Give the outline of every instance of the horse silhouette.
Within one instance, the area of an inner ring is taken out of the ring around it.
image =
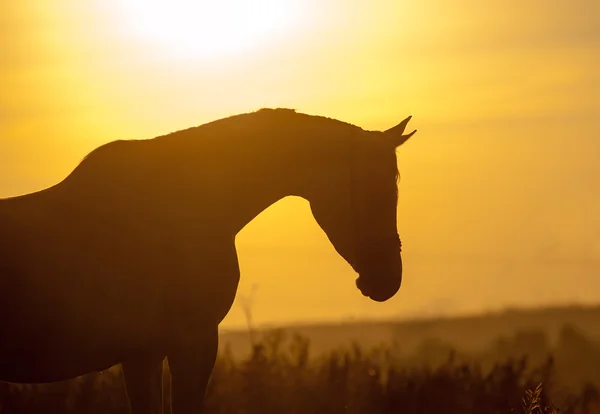
[[[369,131],[334,119],[297,113],[288,109],[262,109],[252,113],[236,115],[153,139],[113,141],[92,151],[61,183],[36,193],[0,200],[0,381],[34,384],[64,380],[121,364],[132,414],[162,413],[162,362],[167,357],[172,375],[172,409],[175,414],[201,413],[205,391],[217,354],[219,324],[232,306],[240,275],[235,244],[236,234],[257,215],[280,199],[292,195],[307,199],[314,217],[335,248],[359,275],[355,282],[362,294],[376,301],[386,301],[399,290],[402,275],[401,246],[397,231],[398,169],[395,149],[415,133],[402,135],[410,117],[385,132]]]

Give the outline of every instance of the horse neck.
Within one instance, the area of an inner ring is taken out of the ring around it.
[[[283,198],[290,196],[297,196],[305,199],[310,202],[311,195],[318,191],[324,181],[325,174],[331,173],[332,168],[331,164],[325,160],[326,156],[313,150],[291,153],[288,161],[278,160],[260,168],[246,168],[246,174],[237,182],[234,200],[230,203],[235,206],[232,216],[235,234],[238,232],[263,211]]]

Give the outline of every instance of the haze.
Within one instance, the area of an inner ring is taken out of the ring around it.
[[[257,1],[241,15],[237,8],[251,3],[228,1],[225,8],[188,8],[187,2],[152,3],[130,2],[127,8],[115,0],[82,2],[63,0],[59,6],[27,0],[0,4],[0,198],[41,190],[63,179],[92,148],[115,139],[148,138],[262,107],[290,107],[302,112],[333,117],[374,131],[389,128],[411,113],[418,134],[398,151],[400,171],[399,231],[403,241],[404,281],[399,295],[384,304],[373,303],[356,291],[352,269],[337,255],[313,219],[304,199],[283,199],[248,225],[237,238],[242,274],[239,300],[256,288],[252,310],[255,324],[375,318],[391,318],[480,312],[512,306],[534,306],[559,303],[598,303],[600,294],[600,2],[591,0],[476,3],[469,1],[424,0],[419,2],[376,0],[349,3],[340,0],[272,2]],[[236,326],[246,323],[240,306],[234,306],[223,326]],[[176,25],[186,15],[186,27]]]

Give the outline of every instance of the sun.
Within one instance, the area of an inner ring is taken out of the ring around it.
[[[187,58],[209,58],[247,51],[275,39],[295,26],[299,18],[299,0],[195,0],[130,0],[119,3],[126,31],[157,51],[172,56]]]

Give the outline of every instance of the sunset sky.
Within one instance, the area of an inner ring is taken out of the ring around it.
[[[92,148],[115,139],[148,138],[262,107],[290,107],[302,112],[336,118],[373,130],[390,128],[411,113],[418,134],[398,151],[400,171],[399,231],[403,241],[404,282],[399,295],[382,305],[369,301],[355,288],[353,271],[335,252],[312,218],[306,200],[287,198],[263,213],[237,236],[242,274],[240,297],[258,285],[252,311],[256,324],[373,318],[397,318],[494,310],[509,306],[600,302],[600,6],[599,0],[549,0],[481,2],[462,0],[364,0],[352,2],[339,0],[178,1],[104,0],[45,2],[23,0],[0,3],[0,198],[41,190],[62,180]],[[243,325],[244,314],[236,303],[223,325]]]

